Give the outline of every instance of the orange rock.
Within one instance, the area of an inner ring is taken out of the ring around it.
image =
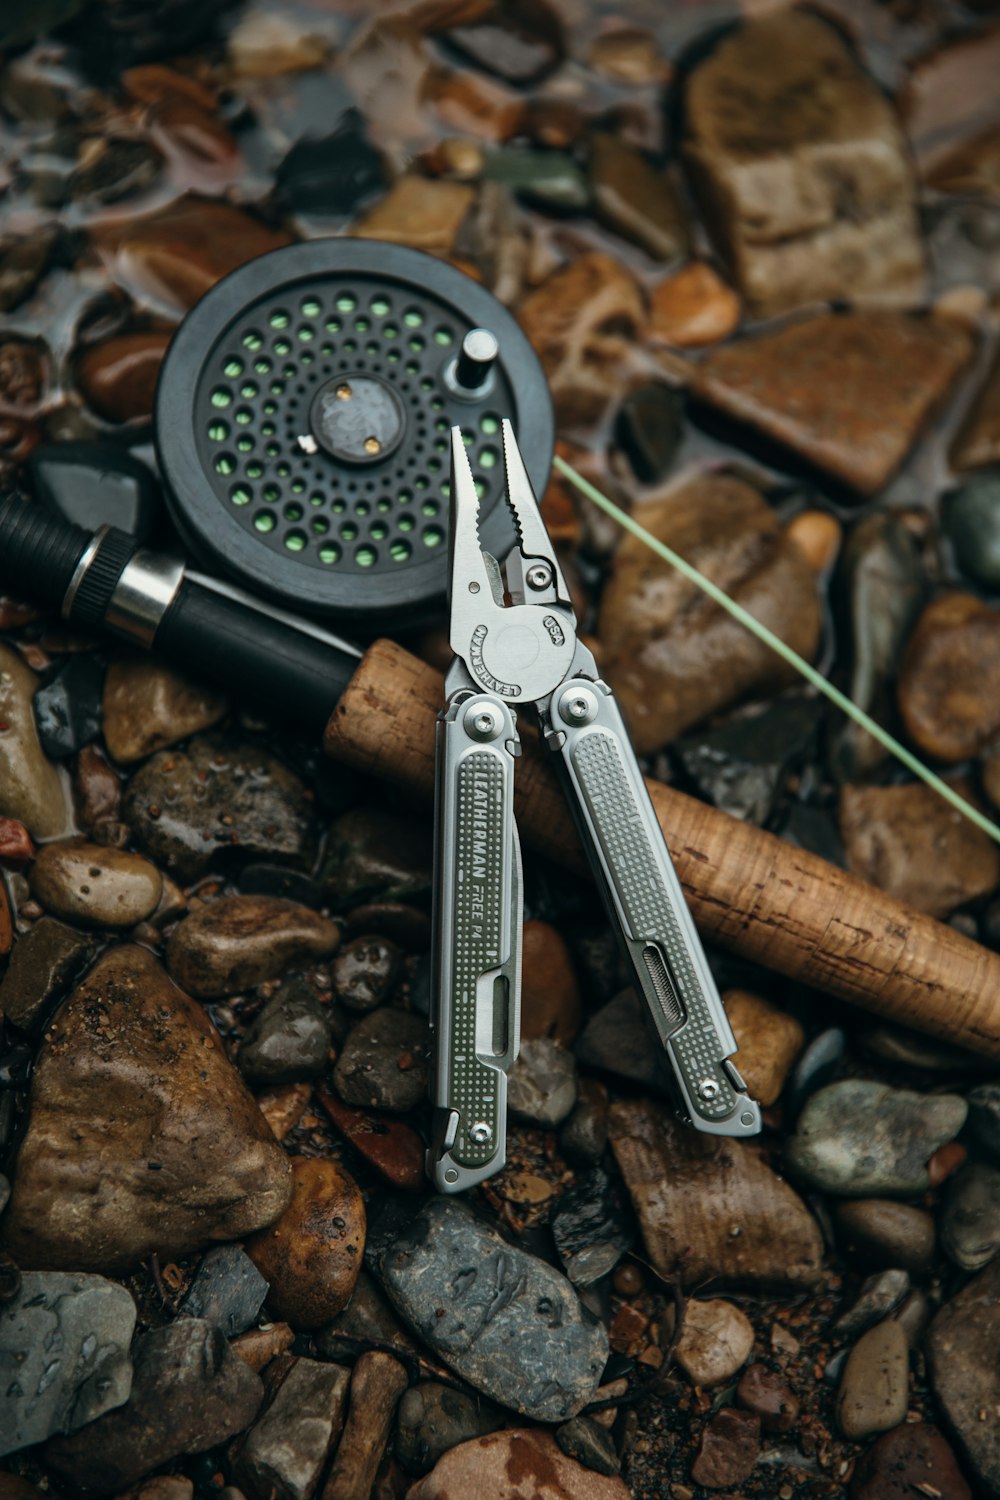
[[[966,1147],[957,1141],[951,1141],[938,1148],[927,1161],[927,1170],[930,1186],[935,1189],[954,1174],[966,1161],[968,1154]]]
[[[824,574],[833,566],[838,554],[842,538],[842,529],[837,518],[828,512],[813,510],[799,512],[786,526],[786,535],[802,552],[811,570],[818,575]]]
[[[926,607],[917,622],[903,656],[898,685],[898,705],[908,735],[922,752],[949,763],[972,757],[989,747],[1000,730],[1000,612],[972,595],[956,591],[939,596]]]
[[[128,96],[139,103],[154,105],[182,99],[208,113],[215,111],[217,101],[214,92],[192,78],[162,64],[150,64],[125,70],[120,77],[121,85]]]
[[[580,1025],[580,994],[569,951],[560,933],[548,923],[529,919],[523,926],[522,983],[522,1038],[551,1037],[567,1045],[574,1040]]]
[[[682,348],[703,346],[728,337],[739,325],[741,306],[739,297],[707,263],[694,261],[658,284],[651,293],[649,330],[652,338]]]
[[[520,96],[496,82],[469,73],[447,72],[442,70],[431,75],[428,81],[426,96],[433,103],[436,113],[449,129],[493,143],[503,143],[517,133],[524,115],[524,103]]]
[[[390,241],[434,254],[447,255],[452,249],[459,230],[474,198],[474,190],[464,183],[427,179],[411,174],[405,174],[397,180],[386,196],[364,215],[353,231],[356,236]]]

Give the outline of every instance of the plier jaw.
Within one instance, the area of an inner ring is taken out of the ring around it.
[[[456,659],[447,681],[448,702],[438,721],[433,1001],[435,1122],[427,1169],[439,1190],[455,1192],[486,1179],[505,1164],[506,1075],[517,1056],[519,1033],[521,918],[520,854],[513,816],[514,763],[519,752],[516,706],[531,703],[549,749],[559,757],[581,841],[633,969],[634,980],[670,1068],[683,1111],[697,1128],[712,1134],[749,1135],[760,1130],[760,1111],[729,1058],[737,1048],[613,695],[600,679],[592,654],[578,642],[573,605],[509,423],[503,423],[506,494],[518,540],[506,561],[506,584],[498,561],[479,544],[479,503],[460,428],[452,428],[451,643]]]

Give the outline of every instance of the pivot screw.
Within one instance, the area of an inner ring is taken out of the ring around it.
[[[474,739],[485,742],[496,739],[502,731],[503,726],[500,714],[487,704],[473,704],[466,713],[464,721],[466,731]]]
[[[575,728],[581,727],[592,722],[597,717],[598,707],[596,698],[591,689],[581,686],[567,688],[558,703],[558,713],[564,722]]]
[[[712,1079],[703,1079],[698,1086],[698,1093],[701,1099],[707,1102],[715,1100],[719,1093],[719,1087],[717,1082]]]
[[[492,1133],[488,1124],[484,1122],[477,1122],[470,1127],[469,1134],[470,1140],[477,1145],[483,1145],[489,1142],[492,1136]]]
[[[527,571],[525,575],[526,581],[529,587],[535,590],[542,590],[549,586],[551,579],[551,571],[547,563],[534,563]]]

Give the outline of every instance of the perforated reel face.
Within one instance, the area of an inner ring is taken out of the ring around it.
[[[418,253],[364,241],[324,241],[276,252],[241,269],[206,296],[185,322],[167,356],[158,401],[158,447],[176,518],[189,542],[243,582],[297,607],[365,617],[425,607],[446,589],[450,427],[461,425],[480,499],[484,543],[503,553],[512,541],[503,496],[500,420],[510,417],[536,484],[544,484],[551,456],[552,415],[540,366],[516,325],[497,301],[461,273]],[[477,325],[492,328],[501,347],[486,390],[472,401],[455,396],[448,379],[465,335]],[[186,393],[187,444],[174,416]]]

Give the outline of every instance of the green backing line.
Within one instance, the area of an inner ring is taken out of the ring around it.
[[[555,468],[590,500],[697,587],[788,664],[876,740],[909,770],[976,826],[1000,844],[1000,827],[969,802],[830,682],[808,662],[714,583],[607,497],[557,454],[553,461]]]

